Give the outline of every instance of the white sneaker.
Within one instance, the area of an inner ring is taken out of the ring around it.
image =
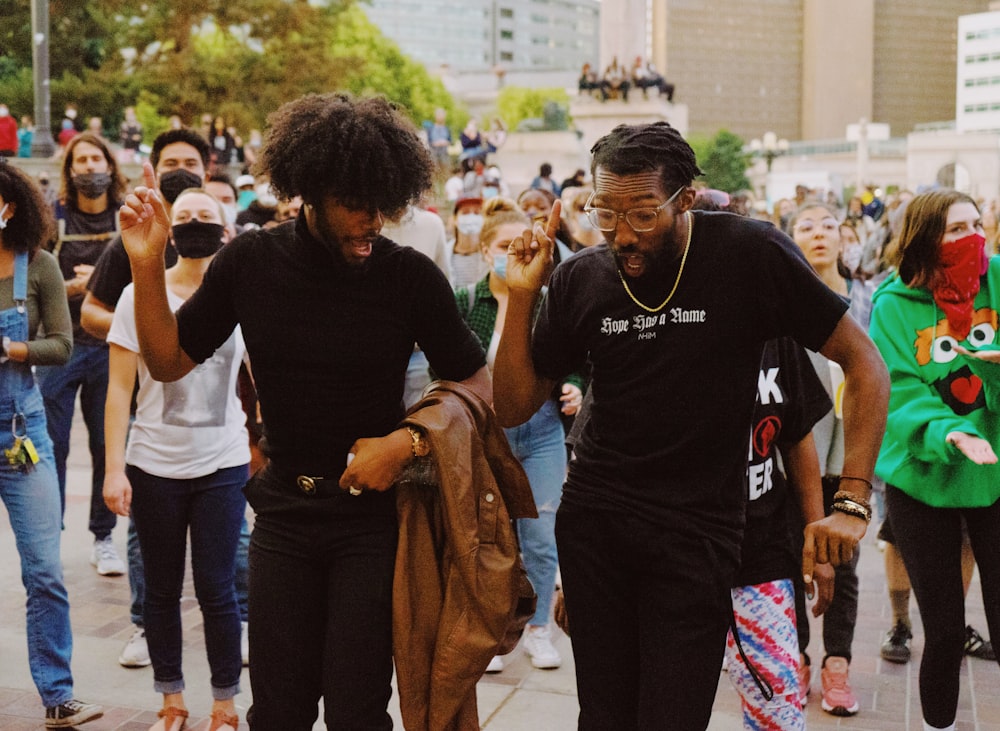
[[[498,673],[502,671],[504,667],[504,664],[501,656],[497,655],[492,658],[485,671],[487,673]]]
[[[529,625],[523,636],[524,649],[531,659],[531,663],[535,668],[544,669],[555,669],[561,667],[561,658],[558,652],[554,647],[551,640],[551,633],[548,626],[537,626]]]
[[[241,648],[242,662],[243,666],[249,666],[249,650],[248,627],[248,623],[244,621],[245,622],[241,622]]]
[[[134,627],[134,632],[125,645],[118,659],[120,665],[127,668],[132,668],[145,667],[151,664],[146,637],[143,627]]]
[[[105,576],[117,576],[125,574],[125,564],[119,556],[110,535],[103,539],[96,539],[93,546],[90,562],[97,570],[98,574]]]

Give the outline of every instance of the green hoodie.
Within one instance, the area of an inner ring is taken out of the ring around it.
[[[1000,365],[985,363],[957,353],[953,347],[960,342],[953,337],[945,315],[937,306],[929,289],[907,287],[896,275],[887,279],[874,294],[870,336],[879,348],[890,372],[891,388],[887,427],[876,467],[876,474],[912,497],[934,507],[986,507],[1000,499],[1000,464],[978,466],[945,440],[953,430],[984,438],[1000,452]],[[999,349],[997,336],[1000,307],[1000,257],[993,257],[975,300],[972,330],[961,345],[970,350]]]

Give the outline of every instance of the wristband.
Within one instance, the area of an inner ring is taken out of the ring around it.
[[[842,500],[853,502],[861,506],[870,511],[871,509],[871,505],[869,500],[851,492],[840,490],[835,493],[833,497],[833,502],[835,503]]]
[[[847,476],[840,476],[838,479],[838,483],[846,480],[853,481],[858,481],[863,483],[868,487],[869,493],[874,490],[872,483],[868,480],[864,478]]]

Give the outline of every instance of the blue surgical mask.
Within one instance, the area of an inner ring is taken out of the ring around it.
[[[486,186],[482,188],[482,197],[485,199],[496,197],[498,195],[499,191],[497,187],[490,186]]]
[[[495,274],[502,279],[506,279],[507,254],[495,254],[493,257],[493,264],[492,269]]]

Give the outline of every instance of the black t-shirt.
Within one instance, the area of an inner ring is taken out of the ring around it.
[[[260,399],[268,457],[285,473],[337,477],[343,472],[349,447],[360,437],[381,437],[394,429],[404,414],[402,402],[405,374],[415,341],[422,348],[435,372],[443,379],[464,380],[486,364],[481,345],[460,316],[452,290],[438,267],[423,254],[380,237],[365,265],[355,268],[335,261],[327,249],[312,237],[302,218],[276,227],[242,234],[218,253],[207,271],[202,286],[178,311],[180,346],[196,363],[208,358],[240,323]]]
[[[831,410],[832,404],[805,351],[791,338],[782,338],[765,343],[758,378],[756,403],[753,414],[748,465],[748,498],[741,564],[732,586],[749,586],[792,576],[798,564],[787,521],[788,485],[777,458],[777,451],[796,444],[809,434],[815,423]]]
[[[60,237],[56,244],[55,251],[65,282],[74,279],[76,275],[74,268],[78,265],[95,265],[108,245],[116,236],[118,204],[111,202],[103,212],[93,214],[80,211],[74,208],[57,203],[55,209],[57,220],[62,222]],[[88,334],[80,327],[80,314],[83,295],[70,296],[68,301],[73,327],[74,344],[99,345],[104,343]],[[81,236],[94,237],[80,240],[62,239],[62,233],[69,237]]]
[[[132,276],[129,259],[120,235],[107,246],[97,263],[88,284],[88,289],[99,301],[114,309],[125,287],[132,282]],[[177,253],[173,245],[168,243],[165,252],[165,267],[169,268],[177,262]]]
[[[581,251],[555,269],[533,336],[533,361],[538,374],[557,380],[591,361],[594,407],[577,445],[562,499],[582,506],[639,513],[671,530],[693,531],[706,536],[731,559],[738,560],[746,492],[746,455],[762,348],[767,340],[790,334],[806,347],[820,349],[846,311],[846,305],[820,281],[792,241],[771,225],[727,213],[695,212],[691,245],[683,274],[671,303],[654,315],[639,308],[626,293],[606,243]],[[645,302],[662,301],[673,283],[672,275],[659,293],[644,292]]]

